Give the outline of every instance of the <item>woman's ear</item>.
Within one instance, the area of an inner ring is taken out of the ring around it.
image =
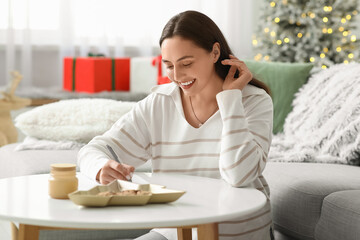
[[[212,54],[214,63],[216,63],[218,60],[220,56],[220,44],[217,42],[216,41],[213,45]]]

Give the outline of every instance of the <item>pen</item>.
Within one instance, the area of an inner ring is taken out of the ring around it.
[[[118,157],[114,151],[111,147],[110,145],[106,145],[106,146],[110,152],[114,159],[116,161],[121,164],[122,164]],[[127,180],[131,182],[131,177],[130,179]]]
[[[114,151],[111,147],[112,146],[107,145],[106,146],[112,155],[115,161],[116,161],[121,164],[121,163],[118,157]]]

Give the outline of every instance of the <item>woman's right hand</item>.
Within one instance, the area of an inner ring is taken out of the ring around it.
[[[252,80],[253,76],[249,69],[247,67],[245,63],[234,56],[233,55],[229,55],[229,59],[225,59],[220,62],[224,65],[229,65],[230,67],[229,71],[224,81],[223,86],[223,90],[234,89],[238,89],[243,90],[244,87]],[[239,76],[235,79],[235,74],[237,70],[239,72]]]
[[[135,168],[132,166],[124,164],[121,164],[115,161],[110,159],[106,163],[100,170],[97,175],[96,178],[101,184],[107,184],[117,179],[124,180],[130,180],[132,177]]]

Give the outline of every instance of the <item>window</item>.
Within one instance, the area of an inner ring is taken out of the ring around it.
[[[28,28],[34,30],[54,30],[58,29],[59,25],[59,0],[53,0],[49,1],[43,0],[2,0],[0,3],[0,29],[6,29],[10,27],[10,21],[13,28],[17,30],[22,30]]]
[[[70,39],[71,43],[78,45],[83,44],[92,45],[105,44],[109,46],[113,46],[118,43],[128,46],[135,46],[140,44],[157,45],[160,34],[164,25],[172,16],[181,11],[191,9],[200,10],[202,0],[186,0],[178,1],[156,0],[52,0],[2,0],[0,3],[0,44],[5,44],[6,40],[5,34],[13,34],[14,38],[15,44],[22,44],[27,33],[32,45],[59,45],[62,41]],[[216,0],[210,1],[208,0],[206,5]]]

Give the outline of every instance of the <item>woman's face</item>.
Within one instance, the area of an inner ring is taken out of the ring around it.
[[[184,93],[191,95],[198,93],[213,83],[211,81],[219,81],[219,78],[215,72],[215,63],[217,59],[213,52],[209,52],[202,48],[197,46],[193,41],[182,38],[178,36],[165,39],[161,46],[162,60],[166,66],[167,75],[171,81],[173,81],[183,89]]]

